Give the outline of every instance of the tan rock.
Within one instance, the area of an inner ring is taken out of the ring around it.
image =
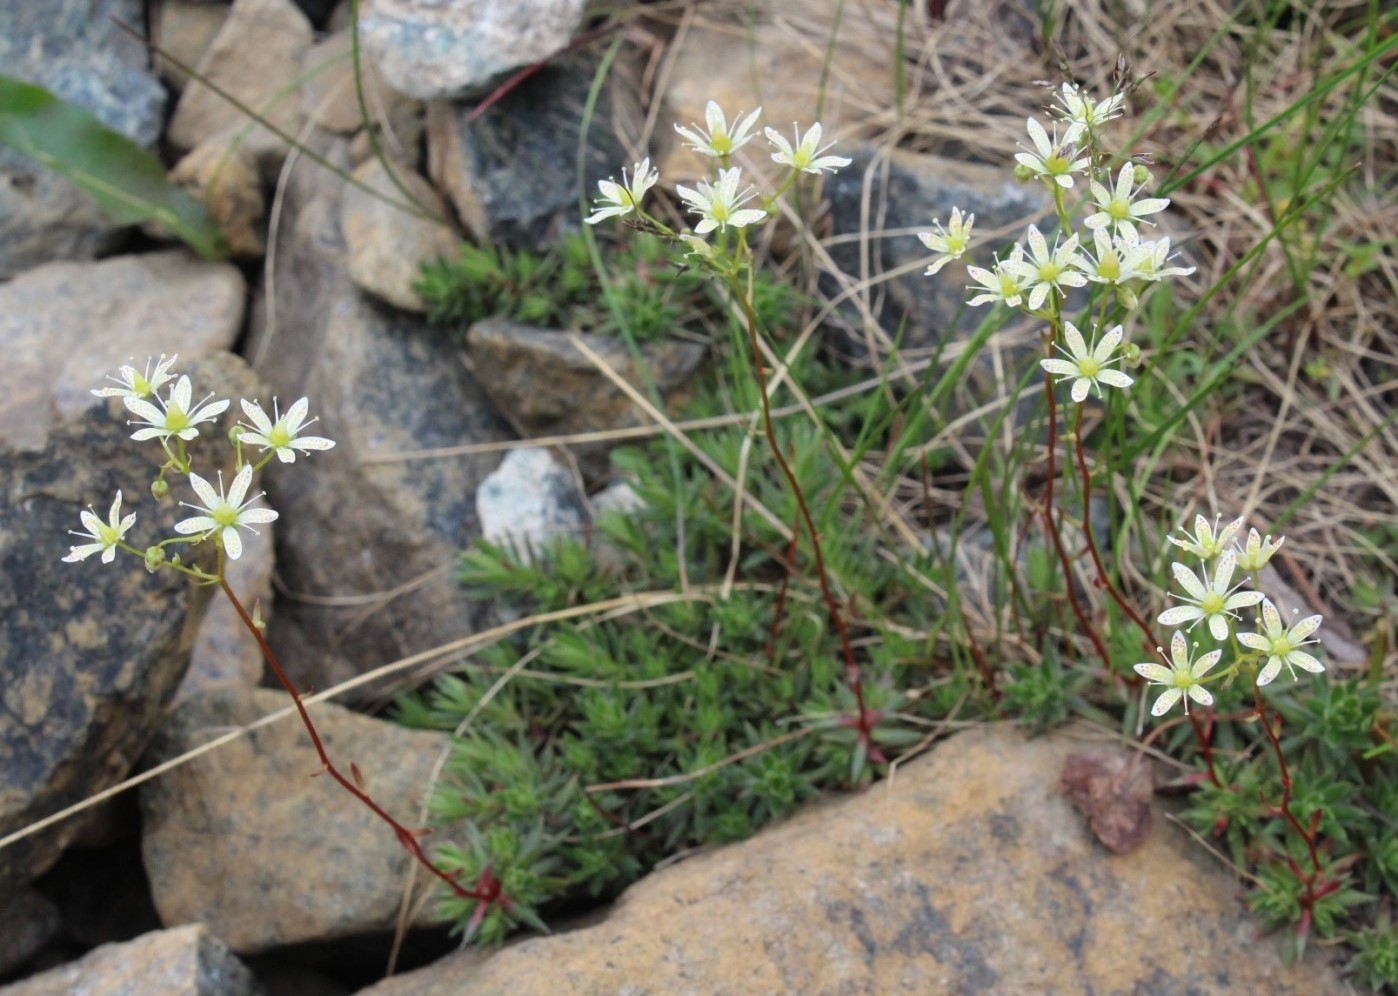
[[[265,251],[265,202],[256,155],[250,146],[238,143],[232,134],[219,134],[206,139],[177,163],[170,173],[171,180],[202,200],[222,232],[233,255],[242,258],[259,258]]]
[[[133,360],[144,368],[146,357],[179,352],[182,368],[195,359],[231,347],[240,329],[247,288],[236,266],[207,262],[182,249],[88,262],[60,262],[38,267],[0,286],[0,352],[6,359],[10,388],[0,396],[0,445],[40,447],[57,418],[70,418],[102,401],[89,393],[120,366]]]
[[[421,209],[441,221],[435,221],[412,212],[404,203],[407,199],[390,178],[382,160],[368,159],[352,173],[355,179],[378,193],[378,197],[357,186],[346,186],[341,205],[341,226],[348,253],[348,269],[352,280],[363,289],[389,303],[409,311],[425,312],[427,307],[413,285],[420,279],[422,264],[456,254],[459,239],[445,220],[449,216],[443,200],[426,180],[401,163],[392,164],[394,174]]]
[[[126,943],[101,945],[79,960],[0,989],[4,996],[155,996],[258,996],[263,990],[246,966],[221,942],[200,925],[190,925],[143,935]]]
[[[229,5],[221,3],[200,2],[196,0],[163,0],[158,6],[158,45],[161,51],[159,75],[177,91],[182,90],[190,79],[188,72],[175,63],[194,69],[198,64],[228,17]]]
[[[298,86],[303,57],[313,40],[312,25],[292,0],[235,0],[228,18],[206,50],[197,67],[200,74],[289,135],[296,136],[304,120]],[[203,84],[195,81],[185,88],[165,135],[173,146],[189,151],[209,137],[225,132],[232,133],[250,125],[246,139],[264,169],[285,155],[287,145],[271,131],[250,122],[247,114]]]
[[[406,996],[659,993],[732,994],[1147,992],[1313,994],[1345,991],[1322,951],[1312,947],[1304,964],[1284,966],[1277,937],[1259,939],[1259,924],[1242,912],[1236,884],[1180,829],[1158,818],[1145,846],[1127,855],[1111,855],[1097,843],[1058,785],[1066,755],[1085,746],[1068,732],[1033,740],[1008,725],[965,732],[867,792],[816,806],[742,844],[715,850],[654,874],[628,890],[599,923],[549,937],[530,938],[487,957],[468,952],[366,989],[363,996]]]
[[[165,924],[201,922],[238,952],[250,953],[301,941],[322,941],[393,928],[409,860],[391,829],[328,777],[315,777],[320,765],[306,732],[294,716],[252,732],[142,786],[142,851],[156,908]],[[375,800],[408,826],[416,825],[434,765],[448,739],[443,735],[412,731],[328,704],[314,707],[313,716],[329,754],[346,773],[357,763]],[[227,688],[188,701],[173,713],[147,756],[157,763],[290,704],[281,691]],[[423,909],[417,922],[426,922],[431,909]]]
[[[352,134],[361,128],[363,121],[355,86],[351,31],[346,27],[313,44],[304,55],[301,97],[304,114],[321,129],[342,134]],[[420,102],[393,90],[384,83],[373,61],[363,57],[361,52],[360,74],[370,121],[378,123],[399,121],[405,114],[420,113]]]

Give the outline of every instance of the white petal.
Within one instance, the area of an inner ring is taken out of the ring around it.
[[[240,512],[237,519],[239,525],[269,523],[275,521],[278,517],[278,513],[274,510],[262,507],[247,508]]]
[[[1041,367],[1050,373],[1062,376],[1077,377],[1078,369],[1076,365],[1068,361],[1056,358],[1040,360]]]
[[[165,421],[165,413],[149,402],[139,398],[128,396],[122,400],[128,410],[139,417],[141,421],[158,425],[163,425]]]
[[[1265,632],[1270,636],[1279,635],[1283,630],[1283,624],[1278,611],[1270,599],[1263,598],[1262,607],[1262,617]]]
[[[1026,237],[1029,244],[1031,257],[1037,261],[1048,260],[1049,254],[1046,241],[1036,226],[1032,225],[1028,228]]]
[[[272,422],[257,402],[244,399],[240,399],[240,405],[247,416],[261,433],[271,433],[273,426]]]
[[[1087,397],[1091,387],[1091,379],[1084,377],[1080,377],[1074,381],[1070,394],[1071,399],[1076,403],[1082,403]]]
[[[1161,694],[1155,703],[1152,709],[1152,715],[1157,717],[1165,714],[1180,698],[1182,694],[1180,688],[1169,688]]]
[[[1274,680],[1280,671],[1282,663],[1281,658],[1273,656],[1268,661],[1259,674],[1257,678],[1256,683],[1259,687],[1267,685]]]
[[[1175,580],[1186,592],[1190,596],[1195,599],[1201,599],[1206,595],[1207,591],[1204,585],[1196,574],[1184,565],[1178,562],[1173,562],[1171,569]]]
[[[1220,613],[1210,616],[1208,622],[1209,628],[1214,638],[1221,641],[1228,639],[1229,631],[1228,617]]]
[[[1321,673],[1326,669],[1314,656],[1299,650],[1293,650],[1286,658],[1288,663],[1313,673]]]
[[[1198,685],[1194,685],[1189,688],[1187,693],[1189,697],[1201,705],[1206,707],[1212,705],[1213,698],[1210,692],[1204,687]]]
[[[1094,358],[1101,362],[1106,362],[1110,357],[1123,337],[1123,329],[1122,325],[1117,325],[1104,334],[1098,343],[1093,353]]]
[[[71,546],[69,554],[62,558],[63,562],[75,563],[84,560],[93,554],[103,550],[105,545],[101,543],[94,543],[81,545]]]
[[[1323,621],[1323,616],[1315,615],[1303,619],[1294,624],[1288,635],[1292,642],[1303,640],[1317,630]]]
[[[1171,670],[1159,664],[1152,662],[1145,662],[1134,665],[1134,670],[1143,677],[1157,683],[1170,683],[1173,679],[1173,674]]]
[[[1222,653],[1222,649],[1217,649],[1203,655],[1194,663],[1191,673],[1196,678],[1200,678],[1217,664],[1221,657]]]
[[[196,516],[181,521],[175,524],[174,528],[176,532],[185,535],[207,532],[218,528],[218,523],[209,516]]]
[[[1046,131],[1034,118],[1030,117],[1027,121],[1027,131],[1033,143],[1042,157],[1047,158],[1052,154],[1053,149]]]
[[[242,551],[242,541],[236,529],[231,527],[223,528],[222,535],[223,545],[229,558],[235,560],[240,558]]]
[[[114,545],[106,548],[103,553],[101,558],[102,562],[110,564],[114,561],[116,555],[117,549]]]
[[[300,428],[308,413],[309,403],[307,397],[302,397],[291,406],[285,414],[286,426],[291,435],[295,435]]]
[[[131,435],[131,439],[138,441],[142,441],[153,438],[169,435],[164,429],[156,428],[142,428]]]
[[[1185,635],[1177,630],[1172,636],[1170,650],[1170,655],[1173,666],[1176,670],[1186,670],[1189,666],[1189,649]]]
[[[88,531],[89,535],[96,537],[100,535],[100,529],[103,524],[101,520],[90,510],[84,509],[79,512],[81,522]]]
[[[706,107],[705,116],[710,136],[721,134],[726,131],[726,121],[725,116],[718,104],[712,100],[708,100]]]
[[[234,506],[239,506],[243,504],[244,497],[251,483],[253,474],[251,463],[244,465],[234,479],[227,494],[227,501]]]
[[[197,474],[191,472],[189,476],[189,483],[206,509],[213,509],[220,499],[219,495],[208,482]]]
[[[182,375],[172,389],[169,398],[169,404],[176,405],[183,411],[188,412],[192,393],[192,386],[188,375]]]
[[[1263,597],[1262,593],[1254,591],[1239,591],[1228,598],[1224,604],[1225,610],[1231,611],[1239,608],[1252,606],[1261,601]]]
[[[1222,592],[1228,589],[1236,567],[1236,555],[1229,549],[1221,555],[1216,566],[1212,586],[1215,591]]]
[[[1265,652],[1270,650],[1271,645],[1271,641],[1260,634],[1240,632],[1237,635],[1238,640],[1245,646],[1251,649]]]
[[[1187,622],[1196,622],[1204,616],[1203,611],[1195,606],[1182,605],[1170,608],[1161,613],[1156,620],[1161,624],[1168,626],[1182,625]]]
[[[1115,387],[1124,389],[1131,387],[1135,380],[1123,372],[1113,369],[1103,369],[1097,375],[1097,379],[1102,382]]]
[[[1070,322],[1065,322],[1064,335],[1071,355],[1076,359],[1083,359],[1089,355],[1083,337],[1077,328]]]

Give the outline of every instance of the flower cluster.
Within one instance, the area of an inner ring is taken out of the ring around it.
[[[1262,687],[1274,681],[1284,665],[1295,680],[1297,667],[1316,674],[1325,667],[1303,647],[1316,642],[1310,639],[1323,621],[1320,615],[1309,616],[1287,626],[1273,601],[1258,589],[1260,571],[1284,542],[1284,538],[1262,537],[1255,528],[1250,530],[1245,545],[1236,541],[1244,523],[1241,517],[1224,525],[1200,515],[1195,518],[1194,532],[1169,537],[1170,542],[1199,561],[1197,569],[1176,561],[1171,571],[1182,593],[1178,597],[1181,603],[1162,612],[1156,621],[1167,626],[1186,626],[1173,634],[1168,669],[1154,662],[1137,663],[1134,670],[1153,684],[1165,686],[1151,712],[1160,717],[1184,696],[1201,705],[1208,706],[1214,701],[1204,685],[1205,675],[1217,664],[1224,652],[1221,647],[1194,659],[1185,635],[1202,622],[1216,642],[1230,642],[1236,654],[1232,666],[1217,675],[1218,680],[1228,679],[1245,668],[1257,668],[1256,684]],[[1235,632],[1240,610],[1261,605],[1256,632]],[[1237,583],[1233,580],[1240,567],[1245,574]]]
[[[127,424],[138,428],[131,435],[135,441],[158,440],[166,458],[151,489],[156,499],[168,495],[167,473],[185,476],[199,503],[179,502],[197,513],[174,524],[177,535],[140,551],[124,539],[135,523],[136,514],[121,515],[122,493],[118,490],[105,523],[90,508],[79,513],[85,532],[69,531],[87,542],[72,546],[64,562],[78,562],[100,552],[103,563],[113,562],[119,549],[142,558],[150,571],[167,565],[208,582],[218,578],[182,564],[179,557],[167,557],[167,546],[213,539],[229,559],[238,559],[243,551],[240,530],[276,520],[276,511],[253,505],[264,493],[248,494],[255,473],[274,457],[283,462],[294,462],[297,453],[331,449],[333,440],[304,433],[316,419],[307,419],[309,399],[299,399],[283,415],[275,398],[271,417],[256,400],[241,399],[240,405],[249,422],[237,424],[229,434],[235,443],[236,465],[233,480],[225,489],[222,470],[217,470],[218,488],[194,471],[186,446],[231,406],[229,401],[208,396],[194,402],[190,377],[170,372],[178,357],[161,355],[158,360],[148,360],[143,373],[126,364],[110,379],[120,386],[95,389],[91,392],[98,397],[119,397],[133,418]],[[244,447],[261,449],[255,462],[244,457]],[[173,381],[173,386],[162,396],[161,388]]]
[[[1028,140],[1014,156],[1016,175],[1026,181],[1040,181],[1053,196],[1058,225],[1057,234],[1029,225],[1024,237],[988,267],[967,264],[972,293],[968,305],[1003,304],[1050,323],[1052,343],[1062,356],[1044,358],[1040,364],[1051,377],[1072,382],[1071,399],[1081,404],[1093,388],[1100,396],[1103,385],[1128,388],[1134,379],[1109,367],[1125,335],[1124,324],[1104,321],[1086,336],[1064,318],[1069,295],[1081,288],[1096,296],[1109,288],[1120,311],[1130,313],[1150,284],[1195,272],[1192,267],[1176,266],[1168,238],[1145,239],[1141,229],[1170,204],[1167,198],[1141,197],[1150,180],[1150,170],[1129,156],[1115,157],[1104,150],[1103,126],[1122,115],[1127,94],[1120,90],[1098,101],[1074,84],[1065,82],[1056,94],[1055,120],[1046,124],[1032,117],[1026,121]],[[935,230],[918,236],[935,255],[925,270],[930,275],[968,254],[973,217],[953,208],[948,228],[934,220]],[[1067,204],[1066,193],[1083,189],[1077,180],[1085,178],[1087,191],[1075,212]],[[1074,213],[1082,214],[1080,226],[1073,224]],[[1114,157],[1123,159],[1119,167],[1110,167]]]
[[[835,171],[851,162],[848,158],[825,154],[831,143],[821,146],[822,126],[818,121],[803,133],[795,126],[794,143],[770,127],[762,129],[771,149],[771,160],[790,169],[786,183],[777,193],[748,207],[759,195],[752,185],[743,183],[742,167],[731,165],[732,155],[757,137],[754,129],[762,111],[760,107],[745,115],[737,114],[731,123],[719,105],[711,99],[706,106],[705,127],[674,125],[684,144],[717,164],[717,176],[699,181],[694,188],[676,184],[675,191],[698,220],[692,233],[673,231],[643,210],[642,202],[647,192],[658,183],[659,174],[648,158],[634,164],[629,177],[624,169],[620,184],[613,179],[598,181],[600,196],[595,202],[595,211],[583,220],[594,225],[608,218],[632,216],[637,224],[644,224],[686,246],[688,254],[709,260],[713,250],[701,237],[717,230],[721,233],[761,223],[771,215],[771,204],[801,175]]]

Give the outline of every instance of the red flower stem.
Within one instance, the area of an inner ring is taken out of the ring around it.
[[[1282,797],[1279,805],[1274,808],[1305,842],[1313,870],[1309,875],[1302,876],[1297,869],[1297,876],[1307,888],[1307,896],[1302,898],[1304,903],[1317,898],[1312,887],[1321,874],[1322,869],[1316,844],[1316,826],[1308,828],[1297,818],[1291,808],[1293,782],[1280,744],[1279,735],[1282,719],[1280,713],[1275,715],[1276,724],[1275,729],[1267,712],[1260,688],[1254,684],[1256,712],[1277,761],[1282,785]]]
[[[792,533],[783,565],[784,570],[775,605],[773,617],[769,631],[766,652],[768,666],[775,666],[776,644],[787,599],[790,580],[794,572],[800,529],[800,521],[793,525]]]
[[[862,674],[850,639],[846,622],[831,588],[819,533],[800,485],[777,440],[768,395],[766,374],[758,336],[757,319],[751,303],[738,287],[736,295],[744,313],[759,391],[765,435],[777,463],[791,490],[798,507],[799,516],[810,536],[818,582],[827,610],[838,636],[845,663],[846,677],[855,698],[858,714],[853,723],[859,741],[864,744],[871,762],[882,763],[885,759],[881,751],[872,742],[871,732],[879,717],[867,708],[862,682]]]
[[[370,795],[341,773],[328,756],[319,733],[311,718],[299,692],[286,673],[261,631],[255,624],[225,579],[220,576],[219,583],[244,625],[253,636],[278,680],[292,700],[324,769],[336,782],[392,828],[400,844],[410,855],[433,875],[447,885],[458,898],[488,902],[499,897],[498,885],[487,871],[476,889],[468,889],[457,882],[454,876],[442,870],[426,856],[414,832],[393,818]]]

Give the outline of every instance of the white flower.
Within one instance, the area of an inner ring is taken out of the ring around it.
[[[1238,566],[1246,572],[1253,573],[1260,571],[1283,544],[1286,537],[1279,537],[1274,544],[1270,533],[1264,540],[1255,528],[1251,528],[1244,548],[1235,546]]]
[[[122,365],[119,369],[119,376],[115,377],[109,375],[107,379],[117,382],[122,386],[93,389],[92,394],[101,397],[125,397],[144,398],[153,394],[163,385],[174,378],[168,371],[177,360],[178,354],[168,358],[162,353],[151,373],[152,360],[148,357],[144,375],[129,365]]]
[[[1278,610],[1269,599],[1262,599],[1262,617],[1263,633],[1238,633],[1238,639],[1243,645],[1267,655],[1267,661],[1257,678],[1257,685],[1262,686],[1270,683],[1278,675],[1284,663],[1293,677],[1296,681],[1295,667],[1314,673],[1323,673],[1324,667],[1315,657],[1299,648],[1318,641],[1305,639],[1317,630],[1324,618],[1319,614],[1299,620],[1288,630],[1285,626]]]
[[[1016,245],[1007,259],[997,263],[993,271],[974,266],[967,266],[967,272],[982,288],[977,288],[973,285],[968,285],[968,289],[982,289],[983,292],[967,301],[969,306],[979,306],[986,303],[1001,302],[1010,307],[1018,307],[1023,299],[1024,279],[1015,264],[1023,264],[1023,248]]]
[[[128,420],[128,424],[146,425],[132,434],[132,439],[139,441],[159,437],[164,444],[172,435],[188,442],[198,435],[197,424],[212,420],[229,407],[229,400],[208,401],[212,393],[191,408],[191,384],[188,376],[182,375],[171,390],[168,399],[162,400],[156,395],[160,408],[140,398],[129,396],[124,397],[124,404],[130,412],[141,417],[134,423]]]
[[[274,450],[280,462],[290,463],[295,461],[296,451],[328,450],[336,444],[331,439],[315,436],[301,436],[300,433],[318,419],[305,420],[308,409],[308,399],[304,397],[293,404],[284,416],[279,413],[275,397],[273,418],[269,418],[259,404],[245,399],[240,400],[241,407],[253,424],[241,436],[241,442]]]
[[[1072,173],[1087,169],[1091,160],[1086,157],[1072,159],[1075,152],[1073,148],[1083,129],[1078,123],[1071,124],[1060,142],[1055,124],[1052,138],[1034,118],[1028,118],[1027,123],[1028,132],[1036,150],[1017,153],[1014,159],[1036,176],[1065,188],[1071,188],[1074,183]]]
[[[939,255],[928,265],[924,275],[934,275],[949,261],[962,258],[969,245],[970,235],[974,222],[974,213],[963,218],[959,209],[953,207],[948,228],[943,228],[940,222],[934,219],[933,224],[936,229],[936,233],[918,233],[918,238],[926,247]]]
[[[1158,281],[1166,277],[1190,275],[1196,271],[1194,267],[1167,266],[1170,259],[1170,241],[1167,237],[1155,242],[1139,242],[1128,240],[1126,251],[1134,276],[1150,282]]]
[[[738,167],[719,170],[719,183],[714,186],[703,180],[699,181],[697,191],[677,184],[676,190],[682,199],[690,204],[692,213],[700,214],[702,219],[696,226],[695,231],[700,234],[705,234],[717,228],[723,230],[728,226],[741,227],[767,219],[767,211],[755,209],[740,209],[740,205],[753,197],[755,193],[751,187],[741,193],[738,189],[741,171]]]
[[[181,505],[206,513],[182,520],[175,525],[176,532],[186,535],[202,533],[208,536],[220,537],[229,558],[237,560],[241,555],[242,544],[237,527],[250,528],[252,523],[270,523],[278,518],[278,513],[271,509],[246,507],[262,495],[262,492],[244,501],[244,497],[252,481],[253,471],[251,464],[245,464],[224,496],[221,470],[219,474],[219,491],[215,492],[212,486],[197,474],[191,473],[188,478],[203,507],[181,501]]]
[[[804,137],[800,135],[799,126],[793,125],[797,140],[795,150],[780,133],[770,127],[763,129],[768,141],[776,149],[771,158],[777,163],[787,165],[799,171],[815,174],[828,170],[832,172],[851,163],[852,159],[836,156],[820,156],[820,153],[833,146],[832,142],[823,147],[819,146],[822,130],[822,125],[818,121],[809,128]]]
[[[1213,580],[1209,581],[1207,565],[1201,567],[1201,576],[1197,576],[1186,566],[1177,562],[1172,565],[1172,571],[1177,582],[1188,594],[1181,599],[1193,603],[1173,607],[1161,613],[1157,621],[1164,625],[1173,626],[1188,622],[1190,629],[1201,620],[1207,620],[1209,628],[1215,639],[1226,640],[1229,634],[1228,617],[1237,618],[1236,609],[1258,604],[1265,596],[1259,591],[1242,591],[1233,593],[1229,585],[1236,567],[1236,558],[1232,551],[1226,551],[1219,557]]]
[[[1114,189],[1110,190],[1092,179],[1089,184],[1093,199],[1100,210],[1088,216],[1083,223],[1090,229],[1109,228],[1131,239],[1136,239],[1137,233],[1134,222],[1139,221],[1146,215],[1157,213],[1165,209],[1171,202],[1166,198],[1150,198],[1132,202],[1135,166],[1128,161],[1121,168]]]
[[[1133,278],[1135,274],[1131,267],[1126,245],[1121,238],[1113,238],[1104,228],[1093,231],[1095,257],[1080,251],[1074,263],[1090,282],[1119,286]]]
[[[1053,110],[1063,118],[1089,129],[1094,129],[1100,125],[1121,115],[1126,94],[1118,92],[1103,100],[1094,103],[1085,90],[1070,82],[1064,82],[1060,92],[1054,95],[1064,106]]]
[[[1051,289],[1066,294],[1065,288],[1086,286],[1087,277],[1076,271],[1078,242],[1076,234],[1050,250],[1044,238],[1035,225],[1028,228],[1029,258],[1025,260],[1020,253],[1001,265],[1014,271],[1022,279],[1021,284],[1029,291],[1028,305],[1031,310],[1040,310]]]
[[[1241,516],[1219,529],[1218,524],[1221,520],[1221,516],[1217,516],[1213,525],[1200,513],[1195,520],[1195,533],[1191,535],[1181,527],[1182,539],[1172,536],[1168,537],[1170,542],[1206,562],[1223,553],[1227,545],[1241,528],[1243,520]]]
[[[648,157],[639,163],[634,164],[630,181],[623,168],[623,181],[619,184],[611,179],[597,181],[602,196],[595,203],[596,211],[585,219],[586,224],[595,224],[609,217],[621,217],[638,210],[641,202],[647,192],[658,180],[658,170],[650,166],[650,161]]]
[[[111,563],[115,558],[117,546],[137,518],[133,512],[122,519],[121,514],[122,491],[118,490],[109,511],[108,523],[103,523],[91,508],[80,512],[80,518],[88,532],[84,533],[70,530],[71,535],[92,539],[96,542],[72,546],[68,555],[62,558],[64,562],[75,563],[101,551],[103,563]]]
[[[1134,664],[1134,670],[1152,683],[1165,686],[1165,690],[1157,699],[1152,709],[1152,716],[1161,716],[1183,697],[1187,696],[1184,708],[1188,715],[1188,698],[1203,706],[1210,706],[1213,701],[1212,695],[1201,683],[1202,678],[1220,660],[1221,650],[1210,651],[1191,663],[1191,650],[1183,633],[1177,630],[1171,639],[1170,668],[1151,662]],[[1164,648],[1157,649],[1164,659]]]
[[[697,151],[707,156],[725,159],[755,136],[748,134],[761,112],[761,106],[740,120],[735,120],[733,128],[729,128],[724,114],[716,102],[709,100],[706,106],[706,120],[708,132],[699,131],[697,123],[692,130],[675,124],[676,131]]]
[[[1106,332],[1091,352],[1075,325],[1065,321],[1065,337],[1069,348],[1055,344],[1069,359],[1048,358],[1040,361],[1042,367],[1050,374],[1066,379],[1073,379],[1071,395],[1073,401],[1079,403],[1085,400],[1091,387],[1096,386],[1100,398],[1102,383],[1124,389],[1134,384],[1133,378],[1120,371],[1111,369],[1108,365],[1116,360],[1112,356],[1123,335],[1123,327],[1118,325]]]

